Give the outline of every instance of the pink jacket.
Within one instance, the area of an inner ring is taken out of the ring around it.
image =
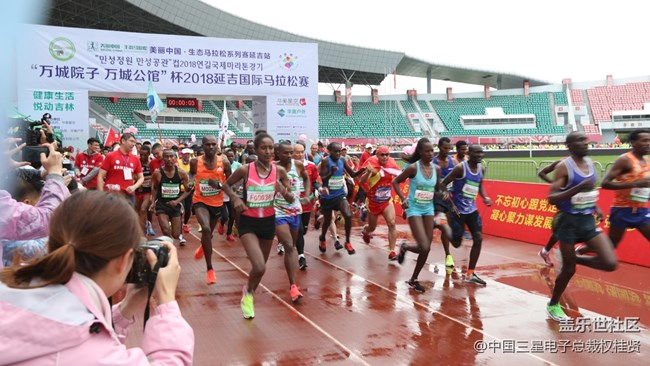
[[[75,273],[67,285],[55,285],[29,290],[9,288],[0,282],[0,364],[21,365],[158,365],[192,365],[194,338],[193,329],[182,317],[176,301],[158,306],[146,324],[142,348],[127,348],[120,342],[125,338],[128,326],[133,323],[121,316],[117,304],[111,309],[102,290],[88,277]],[[111,325],[111,317],[115,324],[115,331]]]
[[[55,208],[64,200],[70,196],[69,190],[65,186],[62,176],[50,175],[46,177],[46,181],[42,190],[41,197],[37,204],[33,206],[17,202],[11,198],[8,192],[0,190],[0,239],[15,240],[23,240],[39,238],[48,236],[50,218]]]

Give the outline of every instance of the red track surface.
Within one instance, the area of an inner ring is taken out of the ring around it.
[[[191,258],[200,236],[193,221],[187,247],[179,249],[182,273],[177,295],[184,316],[194,329],[196,340],[193,365],[288,365],[321,364],[402,365],[615,365],[648,365],[642,356],[650,351],[650,337],[646,329],[650,323],[650,269],[622,263],[616,272],[604,273],[580,267],[568,288],[562,302],[572,317],[582,316],[592,319],[635,317],[640,318],[640,332],[596,332],[588,326],[585,332],[561,331],[557,323],[547,319],[545,308],[556,274],[555,269],[546,269],[537,254],[539,246],[493,237],[485,237],[477,272],[488,284],[484,288],[461,280],[461,267],[466,267],[471,243],[466,240],[459,249],[452,249],[457,268],[449,273],[445,270],[443,250],[437,238],[419,280],[428,290],[423,294],[414,293],[406,284],[415,263],[415,255],[409,252],[402,266],[387,260],[386,227],[380,227],[369,245],[362,242],[359,227],[353,228],[352,241],[357,253],[351,256],[343,250],[336,252],[330,239],[325,255],[317,250],[317,233],[312,230],[307,234],[306,254],[309,267],[296,276],[304,296],[297,305],[290,302],[288,282],[282,258],[272,250],[262,283],[255,296],[255,320],[243,320],[239,303],[250,265],[239,241],[229,242],[215,231],[213,261],[219,282],[211,287],[205,284],[205,261]],[[399,224],[400,241],[410,237],[409,225]],[[129,344],[138,344],[141,334],[138,327],[130,337]]]

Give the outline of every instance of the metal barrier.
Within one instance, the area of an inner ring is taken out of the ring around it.
[[[486,178],[493,180],[513,181],[522,182],[538,182],[539,180],[537,176],[538,168],[537,163],[532,160],[488,160],[484,161],[486,168]]]

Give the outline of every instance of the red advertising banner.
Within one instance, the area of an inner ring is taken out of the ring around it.
[[[491,207],[485,206],[480,197],[477,201],[480,214],[483,221],[483,230],[486,234],[542,245],[546,244],[551,234],[551,226],[553,217],[556,212],[555,206],[549,204],[547,200],[549,184],[541,184],[495,181],[486,180],[483,184],[487,195],[492,199],[493,203]],[[628,230],[617,250],[617,256],[620,261],[650,267],[650,253],[647,240],[636,230]],[[606,233],[609,226],[609,216],[610,206],[614,195],[614,191],[601,189],[598,204],[606,217],[601,226]]]
[[[449,101],[453,101],[453,96],[452,89],[451,87],[447,87],[446,89],[447,99]]]
[[[484,96],[486,100],[490,100],[490,84],[488,83],[484,85]]]
[[[529,82],[527,81],[525,81],[523,86],[524,90],[524,96],[529,96]]]
[[[346,87],[345,104],[345,112],[346,116],[351,116],[352,114],[352,98],[351,87]]]
[[[372,100],[373,104],[377,105],[379,104],[379,100],[378,89],[374,88],[373,87],[371,97],[372,95]]]

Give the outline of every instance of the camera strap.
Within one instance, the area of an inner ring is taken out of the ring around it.
[[[154,289],[158,273],[160,266],[160,261],[157,261],[149,274],[147,286],[148,290],[147,303],[145,309],[144,315],[143,328],[145,328],[150,315],[150,301],[153,290]]]

